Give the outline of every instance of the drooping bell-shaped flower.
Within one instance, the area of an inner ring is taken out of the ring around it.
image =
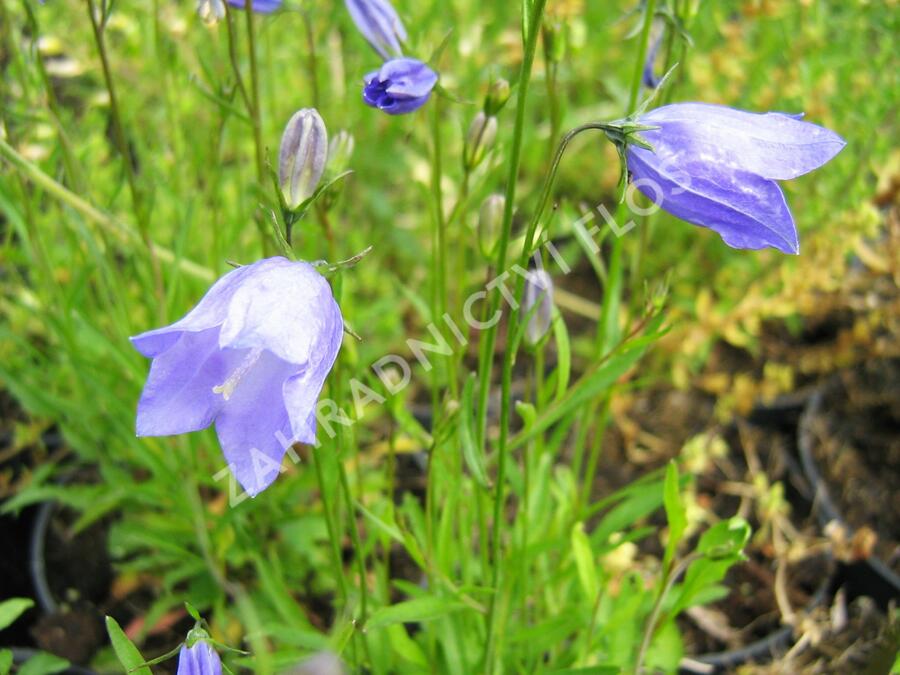
[[[193,309],[176,323],[130,338],[138,352],[153,360],[138,406],[136,426],[137,436],[165,436],[200,430],[214,423],[223,453],[234,476],[250,495],[254,496],[274,482],[286,450],[294,442],[315,443],[317,401],[325,379],[335,360],[342,340],[343,320],[328,283],[310,264],[274,257],[235,269],[219,279]]]
[[[438,80],[437,74],[424,63],[416,59],[403,57],[388,61],[377,71],[368,74],[365,78],[365,84],[363,92],[363,100],[370,106],[378,108],[389,114],[396,115],[412,112],[425,104]]]
[[[326,126],[319,113],[314,108],[306,108],[298,111],[290,118],[283,133],[279,153],[279,183],[285,202],[290,209],[296,209],[303,202],[313,195],[322,177],[328,156],[328,139]]]
[[[553,282],[549,274],[544,269],[533,269],[528,271],[525,280],[521,313],[526,323],[524,339],[527,345],[532,346],[537,345],[547,333],[551,325],[553,302]]]
[[[402,56],[401,43],[407,40],[407,33],[401,20],[393,6],[386,0],[345,0],[346,6],[355,24],[362,35],[384,60],[396,57]]]
[[[261,13],[271,13],[280,8],[283,4],[283,0],[251,0],[251,7],[253,11]],[[226,0],[229,5],[239,8],[245,8],[245,0]]]
[[[176,675],[222,675],[222,664],[219,656],[210,644],[204,640],[199,640],[190,647],[185,644],[181,647]]]
[[[640,137],[652,146],[652,151],[629,142],[626,151],[627,167],[635,186],[661,208],[686,221],[715,230],[730,247],[746,249],[775,248],[786,253],[796,254],[800,251],[796,226],[781,189],[776,181],[791,179],[818,168],[833,158],[846,145],[842,138],[826,128],[802,121],[800,117],[774,112],[759,114],[703,103],[682,103],[664,106],[641,115],[635,120],[636,124],[654,128],[641,131]]]

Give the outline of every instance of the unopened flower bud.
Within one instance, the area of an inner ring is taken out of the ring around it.
[[[546,46],[545,51],[547,55],[547,59],[552,63],[559,63],[564,59],[567,45],[567,35],[566,26],[561,20],[555,19],[547,19],[543,24],[542,28],[543,38]]]
[[[497,117],[489,116],[480,111],[473,120],[467,133],[463,155],[464,166],[468,169],[474,169],[482,162],[488,150],[493,146],[496,139],[498,126]]]
[[[295,209],[313,195],[325,169],[328,152],[327,130],[321,117],[315,109],[308,108],[300,110],[294,114],[286,125],[282,138],[279,155],[279,182],[285,202],[290,209]]]
[[[484,109],[485,114],[489,116],[496,116],[505,105],[509,99],[511,94],[511,90],[509,82],[506,79],[500,78],[492,82],[485,100]]]
[[[345,0],[346,7],[358,29],[369,43],[385,61],[393,57],[403,56],[401,45],[407,38],[407,34],[404,26],[396,11],[388,0]]]
[[[478,230],[479,245],[482,255],[488,258],[493,258],[500,237],[506,201],[504,196],[500,194],[492,194],[486,198],[479,211]]]
[[[197,12],[202,21],[208,24],[214,24],[223,19],[225,15],[225,8],[222,0],[198,0],[197,5]]]
[[[524,339],[527,345],[534,346],[538,344],[547,333],[551,325],[553,301],[553,283],[549,274],[542,269],[533,269],[527,273],[522,303],[522,315],[527,322]]]
[[[355,145],[354,136],[345,130],[341,130],[329,141],[327,163],[327,171],[330,176],[336,176],[347,170]]]

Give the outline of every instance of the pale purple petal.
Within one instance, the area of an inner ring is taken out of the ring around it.
[[[719,233],[727,244],[736,248],[756,249],[773,247],[786,253],[796,254],[799,250],[796,227],[778,183],[745,171],[726,168],[708,161],[706,157],[680,156],[674,159],[663,154],[657,148],[657,154],[632,145],[627,152],[627,163],[635,185],[662,208],[676,216],[694,224],[709,228]]]
[[[829,129],[801,120],[797,116],[774,112],[758,114],[717,105],[698,103],[678,103],[661,107],[642,115],[638,121],[642,124],[660,127],[642,133],[642,137],[659,152],[662,147],[672,155],[692,155],[731,169],[741,169],[768,179],[779,180],[791,179],[818,168],[829,161],[843,149],[845,141]]]
[[[304,365],[313,357],[313,349],[319,347],[321,335],[332,335],[336,325],[342,325],[340,313],[327,281],[308,263],[292,262],[282,258],[273,258],[265,267],[253,271],[244,278],[240,288],[235,292],[220,334],[219,343],[222,348],[264,348],[287,362]]]
[[[153,360],[137,409],[136,432],[138,436],[154,436],[171,435],[201,430],[210,425],[224,402],[222,396],[214,393],[213,388],[223,383],[241,362],[249,350],[221,350],[218,345],[219,328],[215,327],[199,332],[183,332],[172,346]]]
[[[269,13],[273,12],[281,7],[283,0],[251,0],[251,6],[253,11],[261,13]],[[244,8],[245,4],[244,0],[227,0],[228,4],[235,7]]]
[[[238,481],[250,495],[254,496],[266,488],[277,478],[283,457],[292,437],[292,431],[282,392],[284,383],[296,369],[294,365],[283,361],[268,352],[262,352],[258,361],[242,380],[230,398],[224,404],[215,421],[216,430],[225,458]]]
[[[364,37],[379,54],[384,59],[402,55],[401,42],[407,40],[407,34],[402,22],[396,11],[387,0],[345,0],[346,6],[355,24]]]
[[[221,675],[222,669],[220,658],[211,645],[204,641],[199,641],[189,648],[185,645],[180,650],[177,675]]]
[[[243,277],[251,270],[268,261],[264,260],[254,265],[242,266],[227,273],[214,283],[197,305],[181,319],[168,326],[145,332],[130,339],[135,348],[143,355],[149,358],[154,358],[173,345],[179,339],[181,332],[199,332],[222,324],[226,317],[229,304]]]

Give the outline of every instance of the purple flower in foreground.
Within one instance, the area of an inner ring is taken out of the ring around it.
[[[425,64],[415,59],[403,57],[388,61],[377,71],[367,74],[362,97],[365,103],[393,115],[409,113],[425,104],[438,80],[438,75]]]
[[[264,13],[269,13],[273,12],[281,7],[283,0],[251,0],[251,7],[255,12]],[[234,7],[241,8],[245,8],[245,0],[226,0],[228,4]]]
[[[629,143],[626,152],[627,166],[636,187],[663,209],[684,220],[716,231],[729,246],[746,249],[775,248],[783,252],[795,254],[799,252],[798,236],[794,221],[777,180],[791,179],[818,168],[834,157],[845,145],[844,140],[828,129],[803,121],[799,117],[778,113],[755,114],[722,106],[698,103],[683,103],[664,106],[639,116],[635,123],[657,128],[641,131],[640,137],[654,147],[652,151]]]
[[[191,648],[184,644],[180,651],[177,671],[177,675],[221,675],[222,667],[220,658],[212,646],[203,640],[199,640]]]
[[[407,34],[402,22],[393,6],[386,0],[345,0],[345,4],[355,24],[364,37],[383,59],[387,60],[394,56],[402,56],[401,42],[407,40]]]
[[[317,397],[341,347],[343,321],[329,284],[310,264],[274,257],[235,269],[219,279],[188,314],[173,324],[130,338],[138,351],[153,360],[137,411],[137,436],[159,436],[185,433],[205,428],[213,423],[230,469],[249,494],[254,496],[274,482],[287,448],[294,442],[315,443]]]

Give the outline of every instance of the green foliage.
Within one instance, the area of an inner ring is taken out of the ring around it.
[[[643,220],[616,208],[619,173],[615,150],[601,136],[581,135],[565,154],[536,231],[573,269],[566,274],[546,246],[539,251],[559,290],[549,340],[534,352],[515,351],[507,301],[493,353],[484,353],[485,332],[466,327],[463,303],[500,271],[480,253],[474,228],[485,196],[506,190],[513,147],[522,142],[506,263],[530,260],[523,246],[558,138],[571,127],[626,116],[641,59],[642,2],[395,1],[410,33],[409,54],[434,57],[443,89],[416,115],[388,118],[359,102],[359,82],[379,61],[354,31],[342,3],[287,2],[287,11],[256,19],[263,161],[272,164],[284,124],[297,107],[317,106],[332,134],[347,128],[357,141],[350,174],[332,175],[292,225],[292,253],[299,259],[335,263],[375,247],[354,266],[326,267],[348,323],[363,339],[347,338],[325,394],[340,402],[352,424],[320,435],[320,448],[301,448],[271,489],[251,501],[236,494],[212,430],[173,438],[135,438],[133,412],[149,366],[127,337],[181,317],[222,273],[286,247],[279,192],[257,169],[253,116],[240,97],[224,24],[209,28],[193,15],[193,3],[111,3],[105,38],[127,148],[113,140],[112,110],[84,3],[0,3],[0,162],[0,382],[31,416],[58,426],[67,451],[18,475],[4,514],[52,499],[78,513],[72,532],[109,520],[108,552],[123,579],[153,579],[147,629],[173,611],[208,617],[213,638],[251,651],[235,661],[259,673],[283,672],[314,651],[333,649],[353,668],[373,672],[633,672],[644,641],[646,666],[672,673],[684,651],[674,618],[686,608],[721,597],[726,570],[741,561],[750,526],[727,516],[696,535],[689,526],[687,480],[674,464],[611,490],[595,474],[617,393],[672,374],[681,382],[702,367],[715,339],[754,348],[763,318],[797,318],[797,283],[811,297],[838,277],[857,243],[878,230],[871,196],[894,148],[899,90],[893,36],[897,18],[884,3],[774,3],[770,13],[743,1],[657,4],[681,9],[693,44],[674,39],[664,100],[710,100],[748,109],[800,111],[847,136],[848,148],[827,168],[786,187],[807,253],[791,261],[770,252],[734,252],[709,233],[662,214]],[[463,137],[488,88],[500,76],[512,82],[513,97],[499,112],[498,142],[475,172],[462,170]],[[543,7],[555,40],[546,63],[541,42],[521,116],[516,116],[524,38],[544,29],[532,22]],[[136,645],[108,618],[109,637],[124,671],[150,674]],[[410,385],[397,391],[371,367],[388,354],[410,365]],[[431,322],[454,348],[450,356],[428,351],[428,367],[413,357],[408,339],[435,342]],[[639,226],[617,239],[593,209],[600,203]],[[237,21],[236,66],[246,81],[250,69],[243,21]],[[592,243],[578,237],[572,224],[589,211],[602,231]],[[28,608],[21,599],[0,604],[0,630]],[[353,379],[385,399],[354,407]],[[662,560],[646,562],[653,549],[663,514],[667,523]],[[468,307],[477,318],[487,318],[491,294]],[[442,321],[444,311],[464,330],[463,346]],[[667,287],[671,290],[645,301],[644,287]],[[60,666],[43,655],[30,672]],[[513,294],[522,288],[513,271],[505,282]],[[0,651],[0,675],[11,666]]]

